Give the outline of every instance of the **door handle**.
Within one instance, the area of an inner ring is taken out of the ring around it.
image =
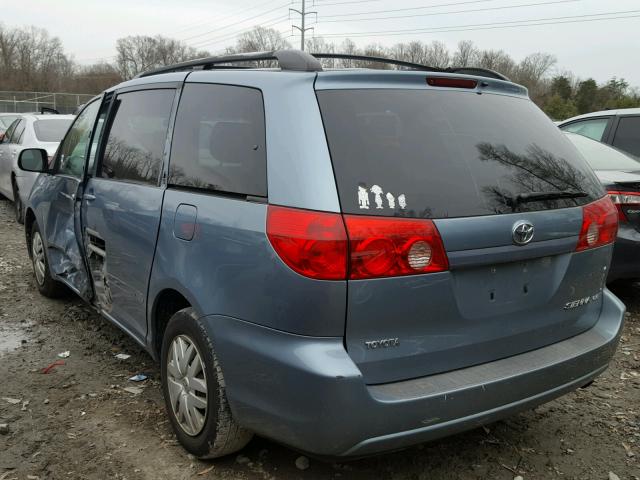
[[[76,200],[75,199],[75,194],[68,194],[65,192],[60,191],[59,194],[64,197],[72,201]]]
[[[89,193],[85,194],[84,194],[83,198],[87,201],[94,201],[96,198],[96,196],[92,194],[87,194]]]

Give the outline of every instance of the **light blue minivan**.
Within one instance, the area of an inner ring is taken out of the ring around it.
[[[492,422],[587,385],[607,367],[617,345],[625,307],[605,286],[617,225],[616,209],[577,150],[530,100],[526,90],[494,72],[475,69],[438,69],[386,59],[371,59],[398,70],[345,69],[324,70],[319,59],[344,55],[310,55],[297,50],[195,60],[147,73],[104,92],[86,105],[69,129],[49,169],[44,150],[23,150],[19,162],[23,170],[41,172],[26,208],[26,235],[39,292],[50,297],[72,290],[140,343],[161,365],[163,391],[171,423],[182,446],[200,458],[218,457],[241,449],[255,433],[318,456],[356,457],[400,448]],[[278,64],[273,68],[237,68],[268,60]]]

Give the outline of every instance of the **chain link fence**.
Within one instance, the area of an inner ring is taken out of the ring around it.
[[[61,113],[69,114],[75,112],[78,106],[82,105],[95,96],[88,94],[59,93],[45,92],[0,91],[0,113],[16,113],[41,112],[43,108],[53,109]]]

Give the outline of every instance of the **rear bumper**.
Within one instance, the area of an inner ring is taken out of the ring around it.
[[[543,348],[508,358],[468,368],[411,380],[372,386],[364,383],[361,373],[349,357],[340,338],[303,337],[269,329],[226,317],[205,317],[205,322],[211,333],[225,377],[229,402],[236,419],[244,426],[260,434],[312,454],[335,457],[358,456],[396,449],[445,436],[491,422],[548,401],[587,383],[604,371],[615,351],[623,322],[624,306],[611,292],[605,289],[603,309],[599,320],[593,328],[577,336]]]
[[[607,279],[608,282],[621,279],[636,279],[640,278],[640,232],[627,224],[620,224],[618,234],[614,246],[613,254],[609,273]]]

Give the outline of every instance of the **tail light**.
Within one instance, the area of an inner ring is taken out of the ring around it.
[[[344,216],[350,247],[350,279],[359,279],[408,275],[444,271],[448,269],[448,261],[442,241],[434,223],[430,220],[359,216]]]
[[[347,271],[347,238],[341,214],[301,210],[283,207],[269,206],[267,217],[267,234],[275,250],[283,261],[296,272],[311,278],[330,280],[345,280]]]
[[[617,209],[618,213],[618,217],[620,222],[627,222],[628,220],[627,216],[622,207],[629,206],[633,206],[640,207],[640,193],[636,192],[612,191],[608,191],[609,197],[613,202]]]
[[[579,251],[602,246],[613,242],[616,237],[618,225],[618,213],[610,197],[605,197],[583,207],[583,220],[576,250]]]
[[[359,216],[344,216],[334,213],[309,211],[269,205],[267,219],[267,235],[280,258],[293,270],[309,278],[332,280],[375,278],[408,275],[444,271],[448,269],[448,261],[442,241],[434,223],[430,220]]]

